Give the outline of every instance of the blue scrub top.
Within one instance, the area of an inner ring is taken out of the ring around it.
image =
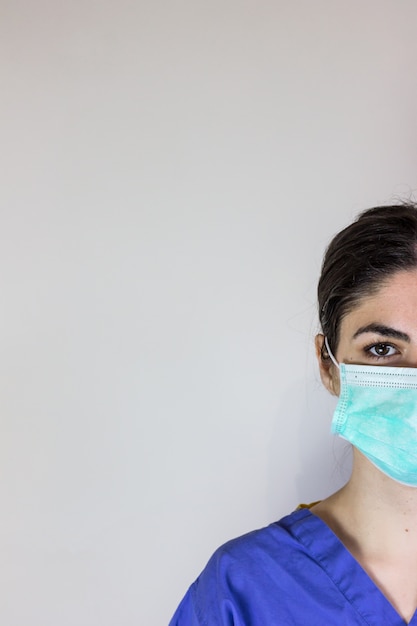
[[[404,621],[358,563],[325,523],[307,509],[300,509],[262,530],[257,530],[227,543],[216,551],[200,576],[189,589],[170,622],[169,626],[403,626]],[[417,611],[409,624],[417,626]]]

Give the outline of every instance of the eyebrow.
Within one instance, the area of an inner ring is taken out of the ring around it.
[[[399,330],[381,324],[375,323],[371,323],[367,325],[360,328],[354,333],[353,338],[355,338],[364,333],[373,332],[383,336],[390,337],[398,339],[403,340],[409,343],[410,339],[409,335]]]

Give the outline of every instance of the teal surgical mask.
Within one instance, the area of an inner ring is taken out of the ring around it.
[[[417,368],[353,365],[336,362],[325,339],[326,346],[330,357],[339,369],[341,388],[339,399],[332,421],[332,431],[348,441],[367,457],[376,467],[393,479],[405,484],[417,487]]]

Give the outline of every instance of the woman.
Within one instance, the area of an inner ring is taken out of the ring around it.
[[[316,351],[322,380],[327,389],[339,398],[331,429],[353,444],[353,466],[351,478],[343,488],[328,498],[307,508],[301,508],[276,523],[229,542],[216,551],[201,575],[188,591],[171,622],[171,626],[267,626],[284,625],[339,626],[343,625],[398,626],[408,623],[417,626],[417,246],[417,206],[409,204],[369,209],[335,237],[326,251],[318,288],[319,314],[322,331],[316,338]]]

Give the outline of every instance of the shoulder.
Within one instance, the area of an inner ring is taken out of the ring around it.
[[[214,553],[204,571],[213,569],[219,576],[225,568],[229,571],[235,568],[240,572],[244,571],[246,575],[253,569],[265,571],[265,567],[269,565],[276,567],[282,556],[288,552],[292,552],[300,548],[299,539],[297,535],[297,527],[312,514],[306,510],[298,510],[266,527],[251,532],[231,540],[219,547]]]
[[[270,610],[276,611],[274,604],[287,593],[299,576],[299,572],[306,560],[306,551],[298,536],[301,528],[312,516],[308,510],[304,509],[294,512],[269,526],[251,532],[227,542],[216,550],[203,571],[188,591],[177,613],[187,614],[188,618],[171,622],[171,626],[182,625],[204,626],[210,624],[249,624],[253,622],[247,616],[252,613],[259,615]],[[261,623],[272,623],[266,612]],[[269,598],[274,598],[272,605]]]

